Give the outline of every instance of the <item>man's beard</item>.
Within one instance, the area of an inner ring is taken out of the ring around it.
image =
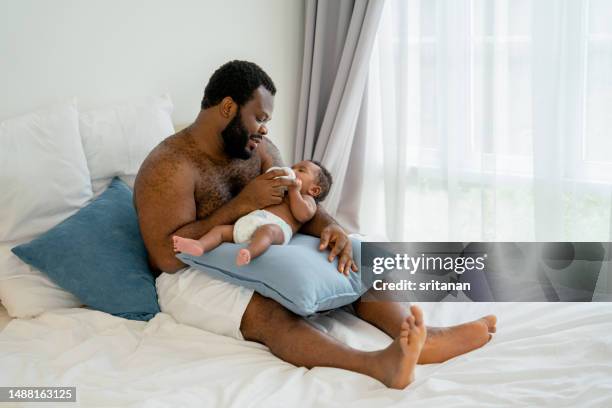
[[[235,116],[228,124],[221,134],[224,145],[224,152],[231,158],[235,158],[245,160],[251,158],[252,152],[246,148],[250,137],[249,133],[242,123],[240,108],[238,108]]]

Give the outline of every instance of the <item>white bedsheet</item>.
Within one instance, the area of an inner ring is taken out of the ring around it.
[[[6,326],[11,319],[8,314],[4,306],[0,303],[0,331]]]
[[[386,389],[382,384],[365,376],[333,368],[297,368],[276,358],[262,345],[223,337],[176,323],[170,315],[159,314],[148,323],[129,321],[87,309],[66,309],[46,313],[34,320],[12,319],[0,333],[0,386],[19,385],[76,386],[79,404],[67,403],[67,407],[83,406],[212,407],[276,406],[359,407],[389,406],[426,407],[522,406],[585,407],[612,407],[612,304],[598,303],[576,304],[516,303],[485,304],[463,303],[439,304],[422,304],[429,324],[444,325],[472,319],[494,311],[499,317],[498,332],[490,343],[483,348],[438,365],[418,366],[416,381],[403,391]],[[390,341],[383,333],[339,310],[329,317],[320,317],[318,322],[337,337],[366,350],[383,346]]]

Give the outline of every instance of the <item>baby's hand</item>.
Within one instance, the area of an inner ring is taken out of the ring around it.
[[[289,187],[294,190],[301,191],[302,183],[301,179],[296,178],[295,180],[295,184],[293,186]]]

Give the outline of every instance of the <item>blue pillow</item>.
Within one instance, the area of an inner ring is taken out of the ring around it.
[[[117,316],[135,320],[149,320],[160,311],[155,288],[155,282],[147,262],[147,254],[140,232],[137,217],[132,200],[132,192],[128,186],[119,179],[114,179],[108,189],[91,203],[35,240],[11,249],[19,258],[48,275],[56,284],[75,295],[86,305],[94,309],[110,313]]]
[[[181,253],[176,255],[181,261],[219,279],[252,289],[264,296],[275,300],[294,313],[304,316],[350,304],[359,298],[368,289],[362,284],[360,272],[356,273],[351,272],[348,278],[337,271],[337,259],[332,264],[326,259],[329,253],[318,250],[320,239],[297,233],[286,246],[273,245],[262,255],[252,260],[250,264],[239,267],[235,264],[237,251],[246,245],[226,243],[199,257]],[[352,240],[355,263],[360,266],[360,241]]]

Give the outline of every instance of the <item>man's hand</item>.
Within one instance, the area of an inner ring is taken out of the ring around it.
[[[279,169],[262,174],[254,179],[246,185],[236,198],[250,211],[267,207],[271,205],[280,204],[284,195],[284,191],[283,187],[290,187],[295,184],[295,180],[282,179],[276,177],[286,176],[285,170]]]
[[[357,272],[357,266],[353,259],[352,245],[350,240],[344,230],[337,224],[332,223],[324,228],[321,233],[319,250],[325,250],[326,248],[330,248],[330,253],[328,257],[329,262],[332,262],[339,255],[338,267],[338,271],[348,277],[350,271]]]

